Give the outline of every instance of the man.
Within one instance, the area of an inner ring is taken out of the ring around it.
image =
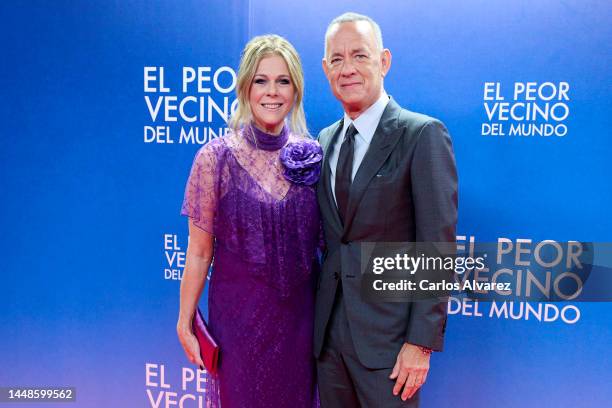
[[[380,27],[368,17],[347,12],[333,20],[327,29],[323,67],[333,93],[343,106],[344,118],[320,132],[319,139],[325,153],[321,178],[317,192],[322,215],[327,246],[317,291],[314,345],[322,407],[418,407],[419,389],[427,377],[431,351],[441,351],[446,321],[446,303],[441,299],[412,302],[365,302],[360,296],[360,242],[454,242],[457,213],[457,179],[451,142],[446,128],[438,120],[402,109],[384,90],[384,78],[391,66],[391,52],[383,47]]]

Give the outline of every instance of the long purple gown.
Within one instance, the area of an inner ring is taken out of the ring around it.
[[[209,329],[220,345],[219,375],[209,378],[206,396],[207,407],[239,408],[274,407],[311,408],[317,404],[314,360],[312,353],[312,339],[314,304],[313,264],[319,239],[319,215],[314,187],[290,183],[284,178],[279,156],[280,149],[284,144],[302,140],[285,129],[277,137],[260,132],[240,132],[216,139],[201,148],[195,157],[187,185],[181,213],[192,218],[195,225],[215,235],[214,258],[209,290]]]

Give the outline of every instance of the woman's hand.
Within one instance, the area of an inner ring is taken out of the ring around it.
[[[186,258],[180,290],[180,303],[179,316],[177,326],[177,333],[181,344],[189,360],[193,363],[203,368],[203,364],[200,354],[200,349],[197,339],[193,333],[192,326],[192,320],[197,308],[197,304],[205,285],[207,273],[212,261],[214,239],[213,235],[205,231],[194,225],[190,218],[189,225],[189,241]]]
[[[177,325],[177,332],[179,340],[183,348],[188,359],[194,364],[198,365],[202,370],[204,365],[200,355],[200,349],[199,344],[189,324],[179,321]]]

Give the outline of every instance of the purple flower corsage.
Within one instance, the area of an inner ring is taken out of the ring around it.
[[[319,179],[321,171],[321,162],[323,155],[322,147],[314,140],[306,140],[298,142],[289,143],[280,151],[280,160],[285,168],[284,177],[288,180],[296,184],[311,185],[315,184]]]

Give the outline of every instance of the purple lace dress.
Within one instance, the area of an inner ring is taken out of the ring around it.
[[[209,292],[209,328],[220,345],[219,373],[209,379],[206,395],[207,407],[240,408],[272,407],[311,408],[317,405],[314,361],[312,351],[314,288],[313,264],[319,239],[319,215],[314,187],[292,183],[285,179],[279,157],[280,149],[286,144],[304,139],[288,133],[286,127],[279,137],[259,132],[244,131],[213,140],[198,151],[191,169],[181,213],[192,218],[195,225],[215,235],[215,250]]]

